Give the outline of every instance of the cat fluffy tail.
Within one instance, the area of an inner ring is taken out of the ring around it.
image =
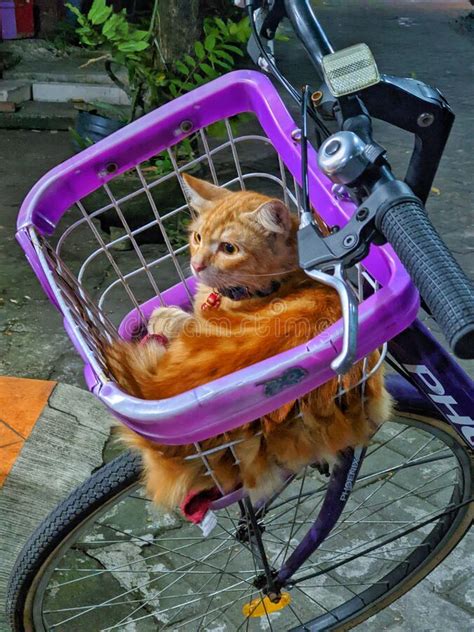
[[[119,386],[126,392],[140,398],[146,398],[144,394],[144,386],[152,381],[157,372],[158,365],[166,350],[158,341],[150,340],[144,346],[136,343],[122,341],[116,342],[109,346],[105,350],[105,356],[108,369]]]

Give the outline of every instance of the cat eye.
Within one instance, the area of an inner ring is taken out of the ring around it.
[[[238,252],[238,249],[235,245],[228,242],[224,242],[221,244],[221,248],[226,254],[230,254],[230,255],[234,254]]]
[[[201,243],[202,238],[200,234],[201,233],[195,232],[194,231],[193,236],[194,242],[198,244]]]

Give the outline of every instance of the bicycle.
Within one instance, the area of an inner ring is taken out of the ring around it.
[[[272,72],[302,105],[302,127],[296,126],[268,78],[254,71],[234,71],[162,107],[49,172],[31,191],[20,212],[17,236],[47,295],[64,316],[65,327],[84,362],[87,387],[128,426],[163,443],[195,443],[195,458],[209,464],[199,442],[217,434],[224,438],[219,450],[234,450],[224,433],[306,393],[378,348],[398,374],[387,376],[388,387],[397,402],[397,415],[378,430],[369,446],[345,450],[326,482],[323,474],[310,465],[297,476],[285,476],[278,493],[253,506],[241,488],[212,501],[204,534],[180,516],[154,511],[140,490],[140,458],[126,452],[99,470],[50,514],[25,545],[12,572],[7,606],[12,630],[201,630],[222,629],[347,630],[399,598],[438,565],[463,537],[472,521],[472,381],[416,318],[420,299],[401,259],[458,356],[473,358],[474,307],[472,288],[430,223],[424,207],[454,116],[439,92],[416,81],[380,76],[366,47],[335,53],[306,0],[271,3],[246,2],[254,34],[249,49],[261,67]],[[310,275],[338,289],[344,318],[309,343],[182,395],[158,402],[136,400],[121,391],[107,376],[101,344],[117,337],[141,338],[147,317],[160,302],[188,306],[195,286],[182,272],[186,246],[175,243],[172,222],[188,208],[185,197],[172,210],[159,214],[155,192],[171,180],[180,185],[182,171],[203,169],[214,183],[243,188],[257,179],[264,191],[277,191],[300,215],[300,264]],[[285,14],[327,83],[312,98],[306,87],[301,96],[277,70],[271,46],[276,27]],[[381,118],[415,133],[417,142],[404,183],[392,176],[383,148],[372,140],[371,117]],[[106,244],[93,220],[112,209],[120,219],[125,232]],[[138,228],[129,227],[123,208],[139,196],[148,203],[151,219]],[[172,173],[153,180],[143,163],[164,149],[173,165]],[[229,119],[243,111],[254,114],[261,130],[237,136]],[[114,178],[135,169],[137,189],[121,198],[114,194]],[[158,257],[138,240],[158,225],[163,238],[163,251]],[[102,187],[108,201],[88,212],[84,198]],[[192,136],[195,149],[192,158],[178,163],[180,142]],[[224,119],[227,137],[219,143],[208,134],[207,127]],[[131,303],[131,312],[119,315],[113,293],[119,289]],[[342,131],[330,135],[319,113],[335,116]],[[329,227],[338,226],[324,237],[314,219],[311,204]],[[318,156],[308,142],[309,118],[316,124]],[[108,275],[99,281],[91,266],[104,257]],[[90,231],[98,245],[82,260],[82,249],[89,245],[83,231]],[[154,272],[159,267],[170,288],[161,292]],[[79,219],[65,212],[75,203]],[[218,167],[227,172],[224,181],[218,179]],[[128,242],[131,252],[113,248]],[[220,483],[207,467],[218,491]]]

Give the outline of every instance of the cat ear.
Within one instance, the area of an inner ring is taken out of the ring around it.
[[[275,199],[264,203],[251,213],[247,213],[248,217],[257,222],[267,231],[285,234],[289,232],[291,227],[291,219],[289,210],[285,204],[279,200]]]
[[[183,173],[184,188],[190,204],[197,213],[200,213],[207,210],[213,206],[215,202],[226,197],[232,193],[224,188],[211,184],[204,180],[196,178],[188,174]]]

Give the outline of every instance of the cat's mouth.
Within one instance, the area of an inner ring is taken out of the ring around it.
[[[191,266],[192,271],[194,276],[202,283],[213,290],[235,300],[257,296],[263,297],[273,293],[281,286],[281,282],[274,277],[271,278],[259,279],[259,284],[254,281],[249,283],[249,279],[245,279],[245,275],[237,275],[233,276],[228,274],[224,275],[215,269],[209,268],[198,272]]]
[[[222,276],[218,273],[215,272],[212,268],[208,267],[205,269],[197,272],[191,264],[191,271],[194,277],[198,279],[201,282],[211,287],[216,287],[220,282],[222,285]]]
[[[224,290],[227,288],[239,285],[245,285],[242,280],[236,277],[234,278],[227,274],[224,275],[211,267],[208,267],[204,270],[198,272],[191,265],[191,270],[195,278],[197,278],[200,282],[209,287],[218,291]]]

